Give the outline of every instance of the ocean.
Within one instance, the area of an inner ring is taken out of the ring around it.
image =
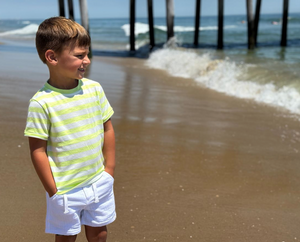
[[[147,18],[137,18],[135,29],[137,56],[146,57],[145,65],[149,68],[161,69],[173,76],[182,77],[182,83],[187,78],[192,78],[199,86],[212,89],[218,92],[238,98],[250,100],[282,110],[284,114],[300,119],[300,14],[290,14],[288,21],[288,47],[280,47],[281,31],[281,14],[262,14],[260,19],[257,48],[250,52],[247,48],[247,30],[246,15],[225,16],[224,23],[224,50],[217,50],[217,36],[218,24],[216,16],[201,16],[198,48],[194,48],[193,44],[194,32],[194,17],[175,17],[175,38],[167,44],[166,29],[167,31],[165,18],[155,18],[155,41],[159,47],[154,49],[149,55],[148,49],[149,37],[148,22]],[[115,55],[128,53],[129,47],[129,19],[90,19],[90,32],[92,40],[92,48],[94,54],[114,53]],[[20,20],[0,20],[0,51],[35,51],[34,38],[39,24],[43,20],[18,19]]]

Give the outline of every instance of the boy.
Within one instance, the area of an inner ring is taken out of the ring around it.
[[[46,233],[56,234],[55,241],[76,241],[76,236],[81,230],[81,225],[85,225],[86,236],[88,241],[106,241],[107,233],[106,225],[113,222],[116,218],[114,196],[113,190],[115,161],[115,141],[114,130],[110,119],[113,114],[113,110],[106,98],[102,87],[96,82],[83,78],[85,70],[90,63],[88,56],[90,43],[90,37],[86,30],[79,24],[63,17],[54,17],[45,20],[39,27],[36,36],[36,47],[40,58],[47,66],[49,70],[49,80],[45,83],[44,87],[37,92],[30,101],[25,134],[29,139],[31,158],[36,171],[47,193]]]

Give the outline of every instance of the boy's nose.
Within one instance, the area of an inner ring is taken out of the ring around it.
[[[85,56],[84,61],[83,59],[84,64],[89,65],[90,64],[90,60],[88,56]]]

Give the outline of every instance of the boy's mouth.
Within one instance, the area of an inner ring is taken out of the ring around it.
[[[81,72],[85,72],[85,70],[86,69],[82,68],[77,69]]]

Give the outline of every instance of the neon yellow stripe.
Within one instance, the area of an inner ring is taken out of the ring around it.
[[[82,115],[75,116],[77,117],[72,117],[68,119],[65,119],[65,120],[53,123],[52,122],[52,127],[55,128],[62,126],[68,125],[72,123],[76,123],[76,122],[84,120],[88,118],[92,118],[101,114],[101,110],[97,110],[91,113],[87,113]]]
[[[88,147],[86,146],[79,148],[68,151],[63,152],[59,152],[47,151],[48,153],[48,155],[58,157],[69,156],[67,155],[74,154],[72,155],[77,154],[86,151],[91,150],[97,147],[103,142],[103,138],[93,144],[88,146]],[[89,137],[86,137],[84,141],[90,139]],[[99,134],[94,135],[96,136]]]
[[[91,129],[92,129],[97,126],[102,124],[104,122],[101,120],[97,120],[97,122],[92,123],[88,123],[88,124],[71,129],[66,130],[61,132],[56,132],[58,133],[51,132],[50,136],[53,137],[60,137],[73,134],[84,131]],[[66,145],[65,142],[64,144]]]
[[[56,186],[59,187],[70,188],[70,190],[74,188],[79,185],[85,181],[89,178],[93,177],[98,173],[102,172],[104,169],[104,165],[102,165],[97,171],[91,174],[86,175],[81,177],[78,177],[74,179],[66,181],[58,182],[56,182]],[[65,192],[64,190],[63,194]]]
[[[29,112],[40,113],[45,113],[44,109],[41,107],[35,107],[29,106],[28,110]]]
[[[96,91],[89,93],[88,97],[85,95],[76,95],[73,97],[66,97],[63,99],[55,100],[51,102],[45,102],[47,103],[42,106],[45,107],[43,106],[52,107],[68,104],[69,104],[73,102],[77,102],[79,101],[86,100],[97,95]]]
[[[43,95],[39,96],[39,93],[36,93],[38,94],[34,96],[33,99],[39,102],[44,99],[52,98],[56,96],[61,95],[60,93],[53,92],[49,93],[45,93],[44,91]],[[41,91],[47,90],[45,89]]]
[[[26,133],[31,134],[44,134],[45,132],[45,130],[40,128],[35,128],[28,127],[27,126]]]
[[[73,139],[62,142],[54,142],[52,140],[50,145],[56,147],[62,147],[79,143],[89,140],[94,139],[96,137],[101,135],[104,131],[105,130],[101,129],[97,132],[83,136],[76,138],[78,139]]]
[[[100,104],[100,106],[102,109],[106,106],[107,106],[108,103],[107,99],[106,101]]]
[[[102,119],[103,119],[103,123],[104,123],[112,116],[114,112],[113,109],[110,109],[110,112],[106,115],[108,116],[103,116]]]
[[[81,111],[83,109],[87,109],[93,107],[95,107],[99,105],[100,104],[96,101],[97,102],[84,103],[80,105],[75,106],[71,108],[69,107],[56,112],[52,114],[52,117],[57,117],[63,115],[69,114],[76,111]]]
[[[48,137],[43,136],[39,134],[28,132],[24,132],[24,135],[28,137],[32,137],[39,138],[43,140],[47,140]]]
[[[82,89],[85,90],[91,89],[96,87],[96,88],[101,84],[97,83],[88,83],[90,84],[84,83],[84,85],[82,85]]]
[[[68,175],[77,174],[84,171],[87,171],[93,168],[98,166],[99,165],[98,161],[97,164],[95,161],[95,163],[85,166],[81,167],[77,169],[68,170],[63,172],[52,172],[53,176],[56,177],[66,176]]]
[[[47,125],[49,120],[47,119],[40,118],[28,117],[27,120],[28,123],[42,124]]]
[[[49,161],[50,166],[53,167],[62,167],[74,164],[76,164],[88,161],[88,160],[92,160],[98,157],[102,152],[100,148],[98,151],[98,152],[95,153],[78,159],[70,160],[63,162],[56,163],[52,161]],[[101,159],[101,162],[105,161],[104,160],[103,156]]]

